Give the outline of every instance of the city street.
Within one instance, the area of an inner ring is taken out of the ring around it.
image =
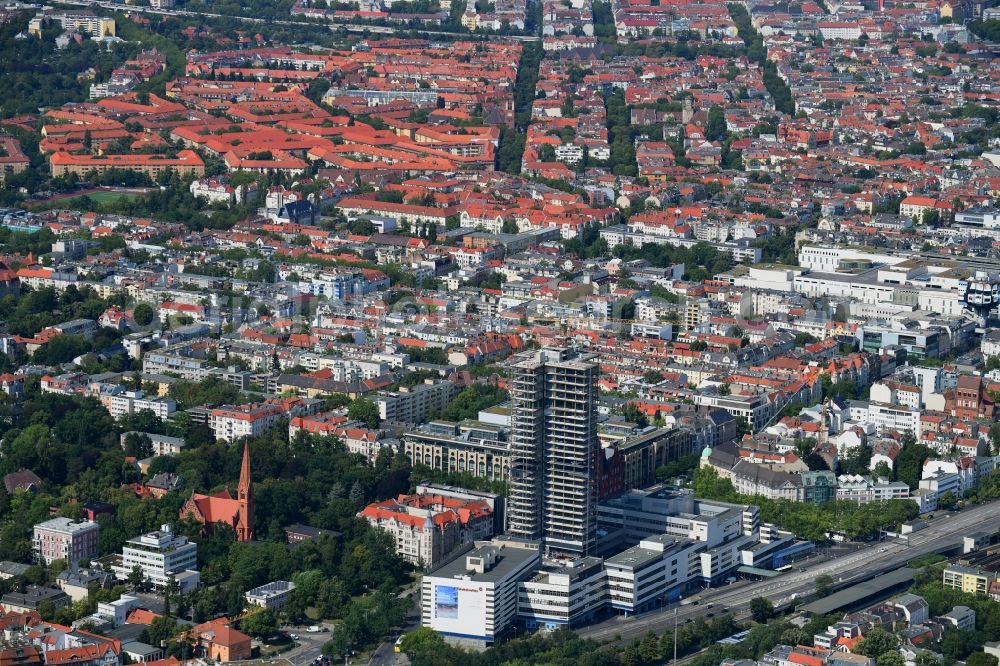
[[[284,20],[264,19],[243,15],[235,16],[203,12],[194,12],[178,9],[167,9],[150,7],[130,6],[130,11],[167,16],[177,16],[202,17],[232,19],[252,23],[280,25],[284,26],[313,25],[304,20]],[[365,32],[369,33],[394,34],[398,31],[404,31],[410,29],[405,26],[384,26],[364,24],[340,23],[330,22],[330,30],[343,29],[352,32]],[[98,6],[106,10],[119,11],[122,7],[114,2],[87,0],[66,0],[66,4],[87,7]],[[524,42],[533,42],[538,40],[538,36],[530,35],[481,35],[478,39],[489,40],[512,40]],[[423,30],[423,34],[430,36],[454,37],[456,33],[443,31]]]
[[[370,666],[406,666],[410,664],[409,658],[405,655],[394,651],[396,636],[393,637],[379,645],[368,662]],[[420,617],[419,594],[412,594],[413,604],[407,616],[406,622],[399,635],[419,627]],[[417,587],[405,591],[401,594],[416,591]]]
[[[281,658],[287,660],[291,666],[306,666],[322,654],[322,645],[329,640],[333,625],[328,623],[317,625],[328,629],[324,632],[312,633],[307,632],[308,625],[298,626],[293,627],[288,625],[282,626],[281,630],[287,634],[294,634],[299,637],[294,639],[295,647],[281,654]]]

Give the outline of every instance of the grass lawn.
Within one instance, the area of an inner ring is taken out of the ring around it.
[[[124,199],[138,198],[144,195],[132,192],[101,191],[87,195],[87,196],[98,203],[106,203]]]
[[[85,203],[87,199],[97,204],[103,204],[126,199],[133,199],[142,197],[144,194],[133,192],[98,191],[69,198],[54,200],[56,201],[43,201],[29,207],[36,211],[43,210],[79,207]]]

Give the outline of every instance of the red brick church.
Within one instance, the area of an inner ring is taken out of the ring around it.
[[[207,526],[213,523],[226,523],[234,529],[238,541],[252,541],[254,536],[254,506],[249,451],[249,445],[245,444],[243,454],[240,479],[237,489],[237,496],[233,498],[227,488],[213,495],[192,494],[182,507],[180,513],[180,519],[190,516],[203,525]]]

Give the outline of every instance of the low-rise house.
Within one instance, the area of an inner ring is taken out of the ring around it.
[[[276,611],[280,610],[284,607],[295,588],[294,583],[287,581],[275,581],[253,589],[246,592],[245,597],[248,604],[268,610]]]
[[[28,585],[23,592],[12,591],[0,597],[0,605],[8,612],[18,612],[25,613],[39,610],[39,605],[45,603],[51,603],[53,608],[57,609],[72,604],[72,599],[60,589],[33,585]]]
[[[195,642],[196,651],[208,658],[222,663],[248,660],[251,656],[251,637],[228,626],[229,622],[228,618],[222,617],[193,627],[188,633]]]
[[[74,602],[88,599],[92,585],[98,589],[109,588],[114,578],[110,573],[97,569],[85,569],[65,569],[56,577],[56,585],[71,598]]]

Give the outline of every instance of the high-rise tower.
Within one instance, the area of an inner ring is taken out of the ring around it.
[[[591,358],[563,348],[549,348],[518,355],[513,361],[510,388],[512,406],[511,473],[507,511],[509,533],[526,538],[543,540],[546,547],[556,551],[585,554],[593,547],[596,537],[597,492],[596,465],[599,452],[596,418],[598,366]]]

